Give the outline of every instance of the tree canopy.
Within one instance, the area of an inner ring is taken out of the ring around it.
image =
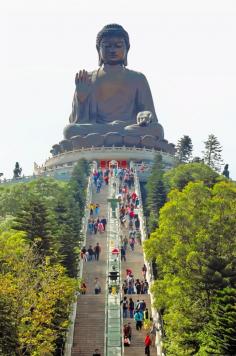
[[[62,354],[69,321],[70,307],[79,284],[76,279],[79,254],[81,222],[84,212],[87,178],[89,170],[88,163],[84,159],[76,166],[71,179],[70,183],[60,182],[52,178],[41,178],[28,183],[20,183],[0,188],[0,329],[0,353],[7,356],[22,355],[49,355]]]
[[[209,187],[202,182],[190,182],[181,191],[174,189],[169,193],[167,202],[160,211],[159,221],[159,227],[151,234],[151,238],[145,242],[145,253],[149,260],[156,260],[158,275],[153,287],[154,299],[154,304],[163,314],[166,336],[164,340],[166,350],[168,355],[178,356],[187,355],[205,355],[206,346],[203,341],[212,329],[211,324],[214,320],[212,311],[218,292],[226,288],[235,288],[236,278],[236,258],[235,254],[236,248],[236,184],[223,181]],[[228,332],[226,328],[222,328],[226,338]]]
[[[174,168],[166,172],[164,176],[164,180],[167,187],[168,191],[175,188],[181,190],[190,182],[203,181],[205,185],[211,187],[218,181],[223,179],[223,177],[220,177],[218,173],[207,165],[203,163],[198,163],[194,162],[196,163],[181,164]]]

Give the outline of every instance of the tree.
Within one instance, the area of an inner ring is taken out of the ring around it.
[[[0,233],[0,327],[0,351],[4,350],[1,354],[8,356],[19,355],[40,355],[61,354],[62,345],[69,322],[70,306],[74,298],[74,294],[78,287],[77,282],[67,276],[63,267],[58,264],[51,264],[49,258],[39,260],[26,238],[25,233],[13,230]]]
[[[78,250],[80,239],[81,221],[84,211],[85,197],[88,168],[84,160],[80,165],[71,183],[59,182],[51,178],[42,178],[29,183],[22,183],[0,188],[0,353],[7,356],[20,355],[61,355],[69,322],[70,307],[78,286],[76,281],[69,276],[77,276]]]
[[[62,265],[66,268],[69,276],[73,277],[77,276],[79,248],[80,244],[80,240],[81,220],[82,213],[78,204],[74,200],[71,191],[70,193],[67,188],[64,193],[58,196],[58,200],[54,208],[51,220],[50,227],[52,234],[60,244],[59,251],[60,256]]]
[[[207,141],[204,142],[205,146],[205,150],[203,152],[204,157],[204,162],[210,167],[218,172],[220,172],[223,161],[221,156],[222,148],[217,138],[217,137],[212,134],[211,133],[208,137]]]
[[[150,239],[145,241],[144,247],[147,258],[151,261],[155,259],[158,269],[158,276],[153,286],[154,304],[158,310],[162,310],[166,337],[164,341],[167,354],[173,356],[198,354],[203,344],[203,339],[208,336],[202,333],[209,321],[210,309],[214,301],[214,297],[218,291],[228,287],[236,288],[236,265],[235,254],[236,244],[235,240],[236,230],[236,185],[228,181],[222,181],[209,188],[202,182],[190,182],[182,191],[172,190],[168,196],[168,201],[160,211],[159,226],[151,235]],[[203,352],[198,355],[205,355]]]
[[[162,157],[159,153],[155,158],[152,168],[151,174],[148,180],[147,185],[147,206],[148,224],[151,231],[157,227],[158,223],[158,218],[161,207],[165,204],[167,195],[165,186],[163,180],[164,169],[164,165],[162,161]]]
[[[189,162],[192,156],[193,147],[191,138],[189,136],[185,135],[178,141],[176,148],[176,156],[178,160],[182,163],[186,163]]]
[[[26,232],[28,238],[33,244],[37,249],[40,255],[47,255],[53,253],[53,240],[50,234],[48,223],[48,212],[43,201],[39,197],[32,195],[28,201],[22,206],[22,210],[17,212],[15,220],[14,229]]]
[[[210,321],[206,326],[203,332],[202,338],[203,345],[201,349],[205,354],[210,355],[236,355],[236,289],[228,287],[217,292],[216,296],[213,299],[210,311]]]
[[[89,168],[88,163],[85,159],[81,159],[74,168],[72,174],[71,179],[69,183],[71,190],[72,191],[76,202],[78,202],[79,206],[80,206],[82,211],[84,210],[85,204],[86,191],[88,179],[89,172]]]
[[[203,181],[206,186],[212,187],[215,183],[221,179],[218,173],[217,173],[212,169],[208,166],[203,163],[191,163],[187,164],[181,164],[174,168],[168,171],[164,175],[164,179],[165,183],[168,188],[168,190],[175,189],[175,188],[181,190],[190,182],[199,181]]]

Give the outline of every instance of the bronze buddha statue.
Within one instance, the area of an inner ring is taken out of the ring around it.
[[[110,133],[116,133],[124,137],[128,136],[139,137],[150,135],[158,140],[164,140],[164,132],[162,127],[158,122],[154,106],[151,92],[147,80],[143,74],[126,68],[127,64],[127,57],[130,46],[128,34],[121,25],[114,24],[106,26],[98,33],[96,43],[99,59],[99,68],[89,73],[83,69],[76,74],[75,81],[76,88],[72,106],[72,112],[69,119],[70,124],[65,127],[64,132],[65,139],[69,140],[76,136],[85,137],[92,134],[106,135]]]
[[[146,148],[165,151],[174,155],[175,150],[174,145],[164,139],[164,132],[162,127],[158,122],[149,85],[146,78],[142,73],[131,70],[127,68],[127,57],[130,47],[129,36],[123,27],[117,24],[111,24],[106,26],[97,34],[96,44],[99,60],[99,68],[91,72],[81,70],[76,74],[75,81],[76,86],[69,123],[64,129],[64,139],[58,144],[53,145],[51,152],[54,156],[64,152],[72,151],[84,148],[101,147],[127,147]]]

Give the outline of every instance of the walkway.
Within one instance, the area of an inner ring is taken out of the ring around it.
[[[87,235],[86,249],[91,245],[94,247],[98,241],[102,249],[101,250],[99,261],[91,261],[83,263],[83,279],[87,286],[87,291],[86,295],[80,295],[78,298],[77,311],[74,334],[74,341],[71,356],[91,356],[96,348],[98,348],[102,356],[104,352],[105,316],[105,287],[107,263],[107,236],[106,232],[101,234],[99,232],[95,235]],[[92,202],[100,204],[101,212],[98,217],[107,216],[107,204],[108,186],[102,188],[101,192],[97,193],[93,189]],[[94,280],[97,276],[101,285],[102,293],[98,295],[94,295]]]

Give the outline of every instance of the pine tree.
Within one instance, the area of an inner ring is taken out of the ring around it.
[[[206,354],[213,355],[236,355],[236,292],[235,288],[231,288],[227,287],[220,291],[218,291],[217,295],[213,300],[211,308],[210,320],[205,329],[202,335],[203,339],[203,347]]]
[[[81,208],[81,210],[84,210],[85,204],[85,200],[87,183],[87,179],[89,172],[89,168],[87,160],[81,159],[74,168],[72,174],[72,176],[70,182],[70,187],[73,192],[74,197],[76,202],[78,203]]]
[[[217,137],[212,134],[211,133],[208,137],[207,141],[204,142],[205,146],[205,150],[203,152],[203,158],[205,163],[213,169],[217,171],[218,172],[220,172],[221,168],[221,166],[223,162],[221,154],[222,150],[222,147],[219,142],[217,138]]]
[[[53,235],[56,236],[58,241],[60,242],[59,253],[61,257],[61,263],[67,270],[68,275],[72,277],[77,277],[78,250],[80,239],[79,240],[81,225],[81,214],[80,209],[77,203],[73,201],[71,196],[67,197],[64,195],[59,198],[59,199],[54,209],[55,215],[52,220],[51,229]]]
[[[165,204],[167,195],[165,186],[163,180],[164,169],[164,165],[162,161],[162,156],[158,154],[155,159],[153,165],[151,174],[148,180],[147,187],[147,209],[149,218],[148,219],[148,224],[151,231],[153,231],[158,225],[158,221],[159,211],[164,204]]]
[[[182,163],[186,163],[189,162],[192,156],[193,147],[191,138],[189,136],[185,135],[178,141],[176,148],[176,156],[178,160]]]
[[[25,231],[29,240],[33,242],[34,245],[37,249],[40,255],[50,254],[50,252],[52,249],[53,242],[50,235],[48,227],[48,213],[44,203],[41,199],[36,196],[32,195],[30,199],[23,205],[22,210],[17,213],[16,215],[14,227],[16,230]]]

